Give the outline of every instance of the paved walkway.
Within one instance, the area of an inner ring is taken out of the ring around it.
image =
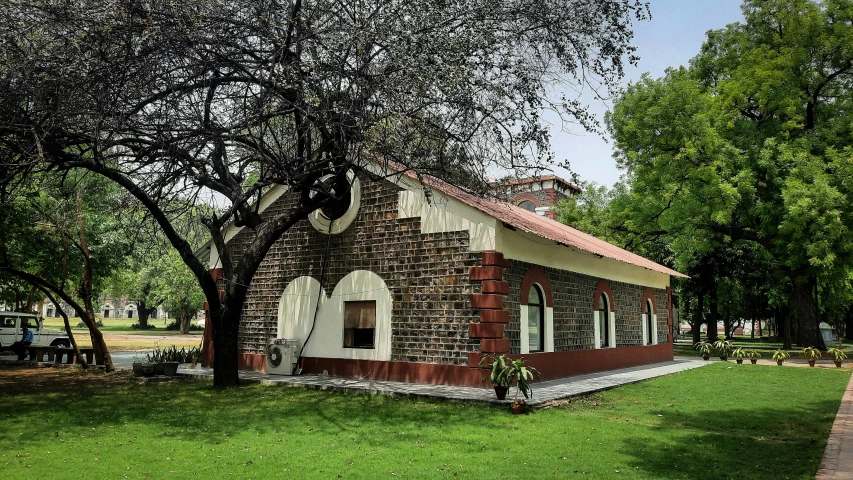
[[[844,395],[833,425],[821,463],[816,475],[816,480],[835,479],[853,479],[853,378],[852,376]]]
[[[311,389],[345,391],[364,393],[411,397],[426,397],[492,403],[510,403],[515,394],[514,388],[508,392],[507,400],[501,401],[497,400],[493,390],[485,388],[419,384],[392,381],[366,380],[315,375],[285,376],[256,372],[240,371],[240,377],[243,381],[274,385],[298,386]],[[526,402],[530,405],[536,405],[580,394],[598,391],[674,373],[704,366],[707,362],[692,360],[677,360],[669,362],[577,376],[533,384],[533,398]],[[179,370],[180,374],[203,376],[213,376],[212,369],[199,367],[189,370],[182,366]]]

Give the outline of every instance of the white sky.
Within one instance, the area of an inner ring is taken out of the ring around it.
[[[731,23],[742,21],[743,17],[740,8],[741,0],[650,0],[651,20],[634,24],[635,37],[632,43],[638,48],[637,53],[641,58],[637,67],[626,65],[624,85],[636,80],[647,71],[654,79],[662,76],[666,68],[673,66],[687,65],[690,59],[698,54],[708,30],[719,29]],[[572,169],[579,174],[581,181],[592,181],[610,186],[617,182],[621,173],[616,167],[612,154],[612,145],[596,134],[588,133],[576,125],[570,132],[563,132],[553,116],[544,115],[545,120],[552,119],[552,148],[558,161],[568,160]],[[590,103],[590,110],[603,122],[604,114],[611,105],[599,102]],[[568,178],[566,170],[554,169],[558,175]]]

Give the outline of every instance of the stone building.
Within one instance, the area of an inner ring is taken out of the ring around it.
[[[557,176],[550,175],[501,182],[493,185],[497,197],[506,202],[547,217],[551,219],[557,219],[553,207],[561,200],[580,193],[579,187]]]
[[[672,360],[670,277],[681,274],[512,203],[476,197],[436,179],[426,178],[424,184],[407,174],[389,175],[377,165],[374,172],[388,177],[379,181],[362,174],[354,176],[350,202],[338,211],[319,211],[290,229],[271,249],[253,279],[244,308],[239,335],[240,367],[264,371],[266,346],[273,338],[296,338],[302,347],[302,372],[456,385],[481,385],[480,358],[486,354],[522,354],[546,379]],[[297,198],[281,186],[266,193],[259,206],[264,215],[290,208]],[[251,237],[233,226],[226,235],[230,255],[236,259]],[[217,248],[210,243],[198,252],[219,276]],[[206,362],[211,362],[211,334],[205,331]]]

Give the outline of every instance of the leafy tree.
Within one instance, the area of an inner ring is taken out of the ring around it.
[[[128,244],[125,226],[119,224],[111,213],[121,208],[123,200],[116,187],[102,178],[89,175],[71,173],[63,177],[36,175],[23,179],[13,195],[6,194],[0,218],[0,271],[18,278],[48,295],[58,307],[57,297],[71,306],[88,328],[96,358],[109,371],[113,370],[110,353],[95,320],[94,303],[109,272],[123,261],[123,254]],[[66,318],[66,329],[71,331]]]
[[[644,77],[619,100],[607,121],[616,141],[618,162],[631,175],[632,213],[636,225],[650,224],[666,232],[680,266],[730,242],[750,242],[766,250],[783,281],[767,289],[769,302],[793,317],[784,324],[790,332],[785,341],[826,348],[818,330],[821,292],[831,292],[847,277],[851,264],[850,228],[853,223],[849,176],[853,64],[853,2],[846,0],[747,1],[743,5],[745,21],[708,33],[708,39],[689,69],[670,70],[659,80]]]
[[[171,251],[160,260],[161,274],[155,281],[155,290],[158,296],[163,299],[163,305],[166,311],[179,323],[181,333],[189,333],[190,323],[192,319],[201,308],[205,300],[204,294],[199,287],[197,280],[175,252]]]
[[[384,2],[275,0],[148,2],[85,0],[72,5],[13,3],[0,12],[3,60],[0,64],[0,158],[17,169],[87,170],[117,183],[141,203],[196,277],[209,305],[215,345],[214,383],[219,386],[237,385],[237,337],[241,309],[254,273],[276,239],[311,212],[348,196],[348,172],[369,169],[372,175],[394,174],[374,171],[373,163],[396,162],[389,170],[406,169],[447,178],[475,192],[487,190],[486,172],[498,168],[542,168],[550,162],[548,130],[537,113],[547,107],[592,128],[594,123],[578,99],[551,94],[559,88],[617,90],[624,59],[634,62],[631,20],[645,18],[648,9],[636,0],[590,0],[497,3],[485,0],[461,2],[388,0]],[[173,223],[182,214],[179,197],[187,211],[199,198],[216,198],[224,204],[220,214],[201,219],[211,234],[224,272],[225,290],[222,298],[211,274]],[[262,217],[256,209],[258,198],[273,185],[284,185],[301,199],[293,209]],[[225,249],[224,232],[229,225],[248,227],[254,238],[237,259]]]

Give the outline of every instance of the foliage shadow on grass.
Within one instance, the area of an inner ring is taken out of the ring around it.
[[[785,478],[813,478],[819,465],[839,402],[825,401],[785,406],[785,399],[780,399],[778,408],[705,410],[700,414],[663,409],[653,410],[652,414],[662,415],[660,423],[653,431],[660,432],[675,429],[685,432],[675,444],[671,443],[672,437],[664,434],[625,439],[623,451],[634,458],[641,471],[648,472],[649,477],[693,479],[712,479],[727,478],[750,479]]]

